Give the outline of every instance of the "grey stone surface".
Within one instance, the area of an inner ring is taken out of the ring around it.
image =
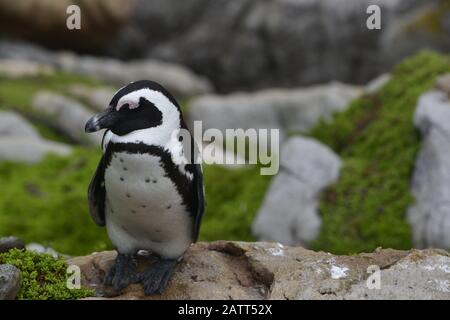
[[[349,291],[344,297],[346,299],[364,299],[391,300],[398,299],[415,300],[450,299],[450,257],[446,255],[437,255],[425,256],[418,252],[401,260],[390,268],[384,270],[380,270],[379,288],[373,287],[371,289],[363,282],[353,285]]]
[[[414,117],[414,124],[421,131],[423,138],[422,146],[417,158],[411,186],[413,194],[416,200],[414,205],[408,210],[408,218],[412,226],[415,245],[419,247],[427,247],[450,248],[450,131],[450,102],[444,92],[433,90],[422,95],[419,99]]]
[[[351,83],[364,83],[386,71],[405,57],[425,48],[446,52],[450,51],[450,39],[447,34],[450,29],[450,15],[445,7],[445,1],[433,0],[341,0],[337,6],[336,0],[274,0],[270,1],[250,0],[233,1],[223,0],[195,0],[185,1],[181,4],[179,0],[138,0],[134,6],[133,14],[116,38],[108,31],[109,44],[99,46],[106,51],[101,54],[123,58],[128,61],[134,59],[154,59],[182,65],[211,80],[219,92],[276,87],[290,87],[308,85],[336,80]],[[8,42],[0,45],[0,56],[18,59],[24,58],[52,64],[55,58],[36,46],[26,45],[26,49],[22,49],[20,44]],[[381,30],[370,30],[366,27],[367,7],[374,4],[381,7]],[[84,52],[88,51],[96,37],[83,35],[76,41],[69,41],[72,46],[83,47]],[[115,79],[118,68],[112,63],[108,63],[111,72],[103,70],[100,76]],[[96,23],[118,26],[101,20],[107,10],[102,10],[91,19],[100,18]],[[68,38],[63,36],[55,45],[65,45]],[[438,26],[430,28],[429,19],[439,19],[431,26]],[[122,68],[125,74],[135,73],[135,69],[129,72]],[[159,69],[151,73],[160,77]],[[162,70],[171,69],[164,65],[160,65]],[[181,73],[169,71],[168,76]],[[99,53],[99,47],[91,52]],[[76,36],[72,31],[69,36]],[[26,32],[34,32],[28,28]]]
[[[115,251],[106,251],[70,259],[67,264],[80,266],[82,277],[82,284],[96,290],[99,296],[87,299],[173,299],[178,300],[201,299],[263,299],[300,300],[307,299],[326,300],[359,299],[450,299],[449,277],[450,273],[450,258],[447,252],[436,250],[419,250],[403,251],[388,249],[378,249],[373,252],[349,256],[310,251],[300,247],[284,246],[278,243],[217,241],[210,243],[197,243],[191,246],[177,268],[163,295],[144,296],[141,284],[132,284],[119,295],[112,293],[112,297],[104,297],[105,293],[110,294],[111,290],[103,286],[103,276],[110,268],[116,256]],[[368,289],[367,284],[370,266],[378,266],[380,273],[379,289]],[[149,261],[142,260],[138,262],[139,268],[145,268]]]
[[[444,92],[448,95],[450,96],[450,73],[448,73],[446,74],[441,76],[437,79],[436,84],[437,89],[438,89]]]
[[[39,134],[35,128],[25,119],[17,113],[12,111],[0,111],[0,137],[13,136],[17,137],[19,136],[25,138],[34,139],[38,139],[40,138]]]
[[[211,79],[220,92],[227,91],[270,87],[295,86],[326,82],[333,80],[354,83],[363,83],[390,69],[392,65],[405,57],[425,48],[446,52],[450,51],[449,24],[449,15],[432,14],[442,11],[435,0],[342,0],[337,4],[336,0],[278,0],[270,1],[248,0],[235,1],[219,0],[195,0],[183,2],[176,0],[140,0],[128,25],[111,45],[109,52],[124,57],[146,56],[180,63]],[[369,30],[366,26],[366,10],[369,5],[379,5],[381,9],[381,30]],[[436,23],[441,29],[431,33],[424,24],[420,24],[428,17],[439,17]]]
[[[86,134],[84,130],[87,120],[95,114],[82,104],[75,100],[55,93],[44,91],[40,91],[33,96],[32,103],[32,107],[46,115],[50,118],[54,120],[56,124],[59,128],[73,139],[81,143],[88,143],[98,145],[101,143],[102,136],[102,132],[98,132],[93,134]]]
[[[125,62],[109,58],[101,58],[90,56],[80,56],[70,53],[61,53],[56,56],[56,65],[66,71],[89,76],[103,81],[110,84],[121,86],[125,85],[133,81],[145,79],[159,82],[174,94],[182,96],[192,96],[205,93],[212,91],[212,87],[208,80],[195,74],[185,67],[171,63],[153,60],[144,60]]]
[[[59,255],[59,253],[52,248],[50,247],[46,247],[41,244],[37,243],[30,243],[26,245],[26,249],[30,251],[33,251],[37,253],[44,253],[49,254],[54,257],[57,258]]]
[[[68,89],[68,93],[83,101],[85,101],[88,105],[92,107],[97,111],[103,111],[109,104],[113,96],[117,90],[107,87],[92,87],[78,84],[76,85],[71,85]]]
[[[35,163],[41,161],[47,154],[51,153],[64,156],[69,155],[71,151],[71,147],[65,144],[41,139],[33,139],[18,137],[0,137],[0,161],[21,161],[31,163]]]
[[[375,93],[381,89],[391,78],[391,74],[387,73],[380,75],[367,83],[364,88],[364,92],[367,94],[371,94]]]
[[[34,77],[42,75],[48,75],[52,73],[53,69],[51,66],[37,63],[35,62],[23,60],[0,59],[0,76],[8,77],[13,79],[23,77]]]
[[[14,266],[6,264],[0,264],[0,300],[14,300],[16,297],[20,289],[20,271]]]
[[[22,60],[35,62],[37,63],[49,65],[53,64],[54,59],[53,54],[49,51],[37,45],[36,45],[23,41],[0,40],[0,59],[17,60],[22,61]]]
[[[341,161],[329,148],[312,139],[300,137],[291,137],[282,147],[280,159],[280,172],[273,178],[261,207],[252,225],[252,231],[256,238],[263,241],[275,241],[290,245],[306,245],[317,237],[321,224],[321,220],[317,212],[318,198],[321,190],[338,178]]]
[[[0,59],[8,60],[10,64],[18,65],[23,70],[22,74],[29,69],[36,72],[49,72],[54,69],[58,69],[73,73],[84,75],[103,81],[108,84],[115,86],[122,86],[128,84],[129,82],[143,79],[154,80],[162,84],[172,93],[181,97],[188,97],[206,93],[213,91],[213,87],[208,79],[202,76],[196,74],[186,67],[182,65],[163,61],[155,59],[143,59],[127,61],[122,61],[117,59],[104,57],[98,57],[86,55],[80,55],[68,52],[53,52],[25,42],[9,41],[2,40],[0,43]],[[7,68],[3,68],[11,73],[11,67]],[[0,73],[1,75],[2,66],[0,62]]]
[[[22,249],[26,247],[25,246],[24,242],[20,239],[16,237],[12,236],[7,236],[9,237],[4,237],[0,238],[0,253],[3,253],[8,251],[14,248],[18,249]]]
[[[68,155],[71,151],[71,147],[65,144],[42,139],[39,134],[29,122],[17,113],[10,111],[0,111],[0,161],[22,161],[30,163],[34,163],[43,159],[48,153],[52,153],[60,155]]]
[[[251,93],[236,93],[225,95],[204,95],[193,100],[190,104],[188,118],[190,123],[196,120],[202,120],[203,129],[216,128],[224,132],[228,128],[240,128],[244,129],[255,128],[280,129],[281,141],[285,137],[286,133],[294,131],[305,132],[321,119],[329,120],[333,112],[343,110],[350,102],[361,94],[362,90],[357,87],[334,82],[328,84],[296,89],[269,89]]]

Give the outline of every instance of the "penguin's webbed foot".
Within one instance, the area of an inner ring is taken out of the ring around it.
[[[132,255],[127,255],[118,253],[117,257],[113,265],[107,274],[104,280],[104,284],[107,286],[112,286],[116,292],[120,292],[128,286],[129,284],[137,282],[136,268],[136,264],[134,260]]]
[[[140,275],[140,280],[143,285],[145,295],[151,295],[157,293],[163,293],[174,271],[177,261],[175,260],[169,260],[163,259],[154,263],[146,270]]]

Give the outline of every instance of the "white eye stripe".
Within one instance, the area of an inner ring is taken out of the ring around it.
[[[144,88],[129,93],[120,98],[117,104],[117,111],[126,103],[128,103],[131,109],[135,108],[139,106],[139,99],[144,98],[153,103],[159,109],[176,108],[171,102],[165,95],[158,91],[152,90],[148,88]]]
[[[138,101],[130,100],[123,100],[124,96],[123,98],[121,98],[117,104],[116,110],[119,111],[124,105],[128,105],[129,110],[130,109],[134,109],[138,107],[139,106],[139,102]]]

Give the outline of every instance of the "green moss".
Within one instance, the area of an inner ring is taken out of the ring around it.
[[[68,276],[66,272],[67,268],[67,264],[62,258],[54,258],[50,255],[46,254],[40,254],[30,251],[14,249],[6,253],[0,254],[0,264],[10,264],[16,266],[21,272],[21,287],[17,299],[47,300],[76,299],[94,295],[93,291],[85,288],[75,289],[68,289],[66,285]]]
[[[88,213],[87,198],[87,186],[94,172],[100,156],[99,151],[78,149],[69,157],[48,156],[44,161],[35,165],[31,165],[16,163],[0,163],[0,191],[3,195],[0,199],[0,235],[12,234],[21,237],[27,242],[39,242],[52,247],[60,252],[71,254],[84,254],[94,251],[109,248],[109,243],[104,228],[97,227],[92,221]]]
[[[229,240],[235,240],[250,241],[254,240],[251,234],[251,224],[263,199],[266,190],[270,181],[271,176],[264,176],[260,175],[259,166],[250,166],[237,169],[229,169],[218,166],[204,166],[204,175],[206,190],[206,199],[207,207],[200,234],[200,239],[209,241],[222,239]]]
[[[321,122],[312,130],[311,135],[328,145],[343,158],[343,165],[338,182],[330,187],[322,194],[320,210],[323,220],[322,228],[319,237],[313,244],[313,248],[340,254],[346,254],[372,250],[379,246],[408,249],[412,246],[410,227],[406,220],[405,213],[408,207],[413,201],[410,191],[410,181],[417,152],[420,146],[420,137],[413,125],[412,120],[418,97],[432,86],[437,75],[450,71],[450,58],[428,52],[423,52],[405,61],[395,68],[392,79],[377,93],[354,101],[346,111],[335,115],[331,124]]]
[[[56,72],[50,75],[45,75],[33,77],[26,77],[15,79],[6,78],[0,76],[0,105],[3,107],[13,107],[28,110],[30,109],[30,104],[33,94],[40,90],[46,90],[58,92],[62,92],[68,85],[78,83],[93,86],[99,85],[99,82],[86,77],[70,74],[63,72]]]
[[[86,193],[88,184],[94,172],[100,156],[100,151],[77,149],[73,155],[67,158],[50,156],[40,163],[35,165],[12,163],[0,163],[0,191],[3,195],[0,199],[0,235],[13,234],[22,238],[27,242],[40,242],[61,252],[74,255],[83,254],[107,249],[111,247],[104,228],[97,227],[89,216]],[[250,230],[252,221],[262,200],[269,181],[268,176],[259,176],[259,168],[226,169],[218,166],[204,166],[207,208],[200,235],[202,240],[234,239],[239,240],[252,240]]]
[[[446,14],[449,14],[450,10],[450,2],[447,0],[440,0],[435,7],[431,7],[427,9],[406,27],[409,32],[424,31],[435,37],[448,37],[448,35],[444,29],[443,26]]]
[[[40,112],[35,112],[31,106],[31,101],[34,94],[41,90],[47,90],[57,92],[64,92],[68,85],[78,83],[92,86],[96,86],[100,84],[99,82],[82,76],[74,75],[63,72],[55,72],[50,75],[44,75],[33,77],[27,77],[15,79],[11,79],[0,76],[0,110],[12,109],[25,115],[33,120],[34,116],[41,117]],[[53,140],[66,142],[67,140],[61,134],[37,121],[32,121],[42,136]]]

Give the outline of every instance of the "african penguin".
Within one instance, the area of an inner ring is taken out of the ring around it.
[[[97,225],[106,227],[108,235],[118,253],[114,264],[105,278],[105,285],[111,285],[119,292],[131,283],[141,282],[147,295],[163,292],[172,274],[177,263],[191,244],[197,240],[201,220],[204,210],[204,191],[201,165],[194,163],[194,149],[187,150],[180,133],[181,129],[187,129],[179,105],[172,95],[156,82],[145,80],[129,83],[117,91],[105,111],[92,117],[86,124],[85,132],[95,132],[105,128],[102,144],[103,155],[88,188],[89,209],[92,217]],[[142,273],[137,274],[135,258],[139,250],[147,250],[159,260]],[[191,149],[196,147],[194,140],[190,138]]]

